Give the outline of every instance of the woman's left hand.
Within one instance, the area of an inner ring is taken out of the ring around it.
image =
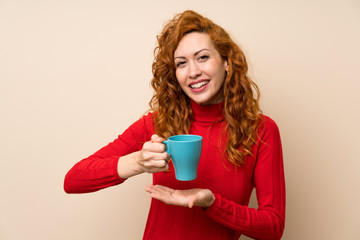
[[[213,193],[208,189],[198,189],[178,190],[172,189],[164,186],[158,185],[148,185],[145,190],[150,193],[150,196],[163,202],[170,205],[174,205],[192,208],[194,206],[198,206],[207,208],[211,206],[215,199]]]

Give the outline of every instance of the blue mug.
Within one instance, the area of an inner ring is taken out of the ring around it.
[[[175,170],[175,175],[177,180],[186,181],[194,180],[197,176],[197,172],[198,164],[200,159],[202,148],[202,143],[203,137],[196,135],[176,135],[170,137],[163,142],[166,146],[166,152],[171,156],[172,160]]]
[[[166,151],[170,156],[174,165],[175,171],[175,176],[177,180],[184,181],[190,181],[196,179],[197,175],[197,170],[201,154],[202,144],[202,137],[197,135],[191,135],[187,134],[185,135],[178,135],[172,136],[163,142],[166,146]]]

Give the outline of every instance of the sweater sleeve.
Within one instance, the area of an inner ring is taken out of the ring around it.
[[[206,214],[214,220],[244,235],[257,239],[280,239],[283,233],[285,221],[285,184],[283,162],[281,142],[278,127],[270,118],[266,117],[263,129],[260,134],[260,139],[257,154],[253,178],[258,204],[258,208],[254,209],[247,206],[241,205],[225,198],[219,194],[215,193],[215,201],[209,208],[205,210]]]
[[[152,122],[151,114],[148,114],[137,121],[133,124],[113,141],[90,156],[76,163],[67,173],[64,180],[64,190],[68,193],[87,193],[97,191],[101,189],[120,184],[125,181],[125,179],[121,179],[118,174],[117,169],[118,162],[120,157],[140,150],[143,144],[151,138]]]

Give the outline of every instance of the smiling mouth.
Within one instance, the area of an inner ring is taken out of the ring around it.
[[[209,83],[209,80],[204,80],[206,81],[203,81],[196,83],[190,85],[191,88],[194,89],[198,89],[205,85]]]

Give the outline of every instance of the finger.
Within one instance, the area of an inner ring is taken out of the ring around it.
[[[168,170],[169,168],[168,164],[164,167],[158,168],[154,167],[148,168],[145,167],[144,171],[148,173],[153,173],[164,172]]]
[[[145,189],[146,191],[152,194],[154,194],[159,195],[159,191],[158,188],[157,188],[153,185],[148,185]]]
[[[165,141],[165,139],[161,137],[156,134],[154,134],[153,136],[152,134],[151,141],[151,142],[156,143],[160,143],[162,146],[162,152],[166,151],[166,146],[163,142]]]
[[[150,142],[152,141],[148,142],[147,142],[143,145],[142,150],[144,151],[151,152],[164,153],[166,149],[166,145],[162,143],[154,142]]]
[[[150,196],[153,198],[155,198],[159,200],[164,201],[166,199],[165,195],[160,192],[159,191],[154,185],[148,185],[145,189],[149,194],[150,192]]]
[[[197,198],[197,194],[196,194],[193,196],[189,197],[188,202],[188,207],[191,208],[196,205]]]
[[[145,191],[151,193],[153,190],[153,185],[148,185],[145,187]]]
[[[162,189],[155,185],[156,186],[152,185],[147,188],[148,192],[152,195],[150,196],[157,199],[160,199],[161,197],[162,201],[163,201],[170,198],[171,197],[171,193],[167,191],[162,190]]]
[[[158,200],[163,202],[167,204],[172,204],[172,202],[167,198],[162,195],[157,193],[158,192],[151,192],[150,195],[150,197]]]
[[[149,191],[151,197],[155,199],[159,200],[167,204],[174,205],[179,205],[169,192],[164,192],[159,189],[155,186],[152,186],[150,190]]]
[[[167,153],[167,157],[165,161],[168,163],[170,160],[170,154]]]
[[[153,163],[150,161],[165,161],[163,162],[168,163],[168,157],[167,153],[160,153],[148,152],[144,151],[142,154],[142,159],[140,160],[144,163],[142,164],[149,163]]]
[[[148,160],[150,161],[145,161],[144,163],[144,167],[149,168],[165,168],[168,163],[167,164],[166,160]]]
[[[165,194],[171,194],[175,193],[175,190],[171,188],[160,185],[155,185],[154,188],[158,191]]]
[[[161,143],[166,140],[156,134],[153,134],[151,137],[151,142]]]
[[[191,208],[194,206],[194,199],[190,199],[188,203],[188,207]]]

